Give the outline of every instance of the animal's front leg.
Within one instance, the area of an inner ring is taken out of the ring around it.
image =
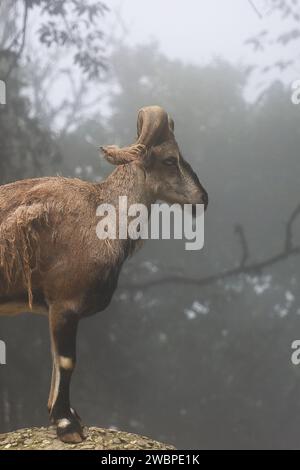
[[[51,383],[48,401],[48,406],[47,404],[49,415],[51,414],[51,410],[53,403],[54,392],[56,377],[55,379],[56,373],[56,368],[54,355],[52,352],[52,370]]]
[[[84,437],[81,423],[77,413],[70,407],[70,384],[76,361],[76,338],[78,323],[78,317],[76,313],[53,307],[50,310],[49,316],[51,340],[53,359],[53,371],[51,388],[48,405],[51,421],[57,425],[57,435],[62,441],[71,443],[81,442]]]

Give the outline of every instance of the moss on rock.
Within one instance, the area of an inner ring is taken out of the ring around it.
[[[32,428],[22,429],[11,433],[0,434],[0,450],[175,450],[173,446],[160,443],[149,438],[125,432],[109,429],[96,428],[96,427],[85,428],[86,439],[81,444],[66,444],[57,439],[55,427],[43,428]]]

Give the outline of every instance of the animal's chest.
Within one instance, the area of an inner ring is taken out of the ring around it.
[[[85,296],[82,316],[90,316],[103,310],[108,306],[117,287],[120,272],[124,263],[129,255],[131,254],[136,244],[132,243],[127,240],[122,243],[118,243],[113,255],[107,258],[107,263],[103,263],[102,257],[100,256],[93,266],[93,278],[91,282],[89,282],[89,287]]]
[[[94,281],[88,290],[84,302],[84,306],[82,310],[82,316],[85,317],[93,315],[104,310],[108,306],[117,287],[118,279],[120,270],[116,268],[112,271],[107,279],[99,278]]]

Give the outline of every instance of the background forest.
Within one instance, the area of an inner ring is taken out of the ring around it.
[[[57,174],[100,181],[113,169],[98,155],[98,145],[131,143],[135,136],[137,109],[148,104],[159,104],[167,109],[175,121],[176,136],[185,157],[192,165],[209,193],[210,202],[205,221],[205,248],[199,252],[188,252],[181,241],[151,241],[125,265],[117,293],[106,311],[82,323],[79,338],[78,364],[73,383],[72,394],[74,405],[79,404],[84,423],[102,426],[113,426],[172,443],[179,448],[300,448],[300,368],[291,363],[291,343],[300,337],[300,248],[298,210],[300,203],[300,107],[291,102],[291,87],[281,79],[281,71],[294,66],[286,51],[298,45],[300,2],[268,2],[284,24],[284,32],[270,39],[266,30],[247,41],[245,48],[254,47],[258,63],[234,64],[230,59],[217,57],[203,65],[168,57],[154,40],[132,45],[127,39],[127,30],[122,21],[118,33],[108,27],[115,13],[109,2],[87,1],[0,0],[0,79],[7,83],[6,105],[0,105],[0,184],[23,178]],[[7,366],[0,366],[0,432],[47,423],[46,399],[50,380],[50,352],[47,321],[37,316],[24,315],[17,318],[0,318],[0,337],[7,343]],[[251,82],[254,69],[262,77],[272,69],[271,76],[254,99],[248,99],[245,91]],[[265,71],[257,54],[266,54],[271,40],[282,47]]]

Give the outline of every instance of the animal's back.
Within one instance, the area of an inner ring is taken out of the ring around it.
[[[19,206],[22,205],[30,205],[36,202],[43,202],[46,200],[54,200],[62,202],[73,198],[75,191],[77,196],[77,197],[91,194],[93,191],[96,195],[93,184],[79,179],[60,177],[45,177],[41,178],[21,180],[4,185],[0,185],[0,226],[7,216]]]
[[[67,213],[75,219],[81,210],[85,212],[89,210],[95,212],[93,208],[96,204],[96,193],[93,184],[81,180],[58,177],[48,177],[20,181],[0,186],[0,300],[8,296],[11,289],[21,295],[27,292],[29,297],[29,304],[32,305],[32,273],[37,271],[42,260],[41,246],[49,247],[49,241],[53,240],[55,233],[55,227],[61,223]],[[46,239],[51,232],[51,240]],[[42,236],[44,243],[40,244]],[[51,231],[46,229],[51,226]]]

